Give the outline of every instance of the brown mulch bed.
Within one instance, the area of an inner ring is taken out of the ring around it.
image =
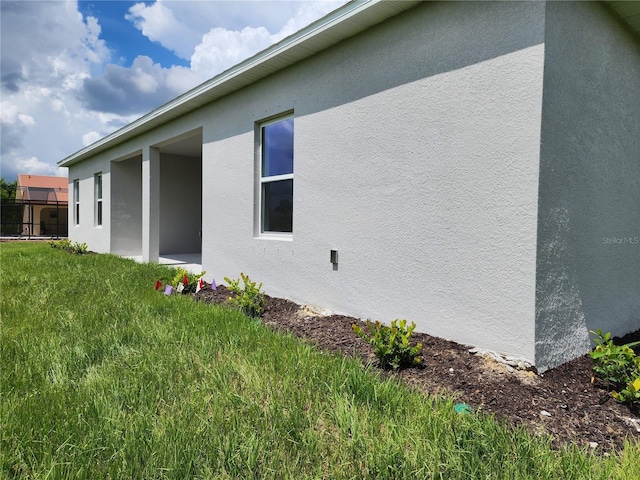
[[[456,401],[467,403],[475,410],[487,412],[514,426],[524,426],[534,433],[546,432],[551,434],[555,446],[570,442],[603,450],[622,447],[626,436],[640,441],[640,411],[632,409],[613,400],[602,385],[592,383],[592,359],[586,355],[539,375],[533,372],[513,369],[482,355],[470,353],[468,346],[420,333],[413,333],[412,340],[423,343],[422,366],[384,373],[399,377],[407,384],[427,394],[438,394],[444,390],[456,394]],[[359,358],[365,363],[378,364],[372,347],[353,333],[351,324],[364,322],[356,318],[339,315],[321,316],[285,299],[266,296],[265,311],[261,322],[275,329],[289,332],[325,350]],[[231,294],[223,285],[214,291],[207,287],[195,296],[199,301],[224,303]],[[640,340],[640,330],[621,339],[623,343]]]

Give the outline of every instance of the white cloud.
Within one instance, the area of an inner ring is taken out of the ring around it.
[[[211,77],[240,62],[292,34],[345,3],[344,1],[321,1],[317,2],[292,2],[296,7],[293,17],[286,19],[276,32],[271,34],[265,26],[253,27],[249,26],[237,31],[220,27],[212,28],[203,36],[200,44],[196,46],[191,59],[191,67],[193,71],[205,77]]]
[[[58,167],[49,163],[42,162],[36,156],[28,158],[17,158],[16,166],[19,173],[40,175],[44,175],[67,176],[67,169],[65,168]]]
[[[179,92],[175,95],[182,94],[207,79],[200,76],[193,70],[188,68],[178,66],[174,66],[166,71],[165,80],[166,86],[170,91]]]
[[[283,38],[294,33],[327,14],[345,4],[347,1],[327,1],[302,1],[298,2],[298,7],[294,16],[288,20],[284,27],[280,30],[279,35]]]
[[[123,115],[140,114],[158,107],[201,82],[201,78],[186,67],[176,66],[167,69],[154,62],[148,56],[138,56],[130,68],[111,64],[106,66],[103,75],[93,77],[85,80],[82,90],[78,94],[78,98],[87,109],[100,112],[109,112]]]
[[[149,39],[160,43],[184,58],[190,58],[190,68],[178,66],[164,68],[146,56],[138,56],[129,68],[111,64],[106,66],[102,75],[84,79],[82,88],[78,96],[86,109],[131,115],[135,113],[142,114],[163,104],[202,82],[264,49],[341,5],[345,1],[279,2],[166,2],[159,0],[150,5],[139,3],[130,8],[126,17]],[[267,27],[259,24],[265,18],[272,29],[275,24],[275,33],[271,33]],[[244,28],[234,29],[227,26],[246,24]]]
[[[204,76],[212,76],[238,63],[272,44],[275,37],[262,27],[257,28],[247,27],[240,31],[233,31],[217,28],[211,30],[203,36],[202,42],[196,47],[191,59],[191,67],[195,73],[200,73]]]
[[[163,3],[159,1],[151,5],[146,5],[143,3],[139,3],[130,8],[129,13],[126,17],[131,22],[149,39],[160,43],[167,48],[173,51],[182,58],[188,59],[193,49],[193,45],[198,42],[201,35],[195,30],[177,20],[172,10]]]
[[[95,142],[101,138],[102,136],[99,132],[95,131],[91,131],[83,135],[82,140],[82,142],[83,146],[87,146]]]
[[[62,173],[54,163],[81,146],[81,135],[77,133],[78,126],[87,132],[101,126],[95,117],[89,122],[93,125],[88,128],[72,121],[79,108],[75,95],[82,82],[91,75],[92,69],[109,59],[109,52],[100,36],[100,26],[94,18],[83,19],[74,1],[56,2],[1,2],[2,62],[2,175],[10,179],[23,172],[49,174]]]
[[[20,114],[19,113],[18,118],[22,124],[26,126],[32,125],[36,124],[34,118],[29,115],[24,114]]]
[[[134,68],[131,69],[133,74],[131,81],[138,91],[144,94],[155,93],[159,86],[159,82],[153,72],[149,72],[148,69],[153,69],[153,65],[151,59],[148,57],[137,57],[134,64]]]
[[[85,23],[74,2],[2,2],[2,8],[3,64],[3,85],[5,74],[10,74],[30,84],[44,85],[49,86],[54,78],[62,88],[73,88],[85,77],[89,75],[90,64],[108,60],[109,52],[104,43],[99,37],[100,28],[96,20],[89,17]],[[9,42],[10,48],[6,48],[5,42]],[[18,85],[12,85],[14,91]],[[9,66],[7,71],[5,65]]]
[[[276,42],[346,1],[248,1],[244,2],[176,1],[158,0],[151,4],[139,3],[130,8],[128,18],[145,36],[191,62],[190,67],[174,66],[166,69],[149,57],[139,55],[130,66],[111,64],[111,53],[102,38],[99,20],[90,16],[83,19],[75,0],[35,2],[1,2],[1,83],[2,87],[1,124],[2,176],[9,179],[20,173],[60,174],[56,162],[215,75]]]
[[[263,0],[243,1],[170,1],[158,0],[150,5],[139,3],[130,8],[127,18],[146,36],[151,40],[159,43],[185,60],[190,59],[196,46],[202,42],[202,37],[212,29],[219,28],[231,31],[239,31],[246,27],[258,28],[262,27],[271,32],[278,32],[295,14],[302,2],[298,1]],[[326,3],[322,1],[313,3]]]
[[[329,1],[269,1],[215,2],[168,2],[159,0],[150,5],[138,3],[130,9],[127,17],[144,35],[185,59],[190,59],[192,71],[203,81],[221,72],[288,36],[343,4],[347,0]]]
[[[0,104],[0,119],[3,123],[8,124],[15,123],[18,119],[19,113],[18,115],[18,110],[17,106],[8,101],[2,101]]]

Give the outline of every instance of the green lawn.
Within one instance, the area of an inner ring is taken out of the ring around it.
[[[72,255],[44,244],[6,243],[1,244],[0,435],[0,478],[98,478],[275,478],[279,479],[446,478],[474,479],[483,478],[639,478],[640,445],[636,443],[605,458],[571,446],[561,451],[550,450],[549,439],[506,428],[487,416],[455,413],[451,398],[426,398],[391,380],[382,380],[353,360],[325,354],[289,336],[277,334],[231,310],[198,303],[181,296],[167,297],[153,289],[156,278],[172,279],[172,270],[156,265],[141,265],[109,255]],[[223,272],[233,278],[240,272]]]

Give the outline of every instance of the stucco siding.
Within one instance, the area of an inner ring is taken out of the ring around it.
[[[419,330],[533,360],[537,194],[543,61],[544,6],[536,3],[462,3],[424,4],[355,38],[213,104],[203,131],[203,265],[210,274],[237,276],[241,270],[265,284],[266,292],[343,313],[386,321],[399,317],[416,321]],[[289,241],[256,238],[256,122],[293,109],[295,121],[294,198],[293,240]],[[334,270],[328,258],[331,248],[339,251],[339,266]]]
[[[201,251],[201,234],[202,186],[201,163],[200,158],[194,158],[168,154],[161,155],[160,176],[160,217],[159,246],[160,254],[171,253],[193,253]]]
[[[70,180],[82,179],[82,209],[93,207],[93,173],[104,172],[105,207],[113,204],[114,212],[104,211],[114,230],[105,224],[99,237],[86,222],[73,231],[72,239],[86,241],[93,250],[152,257],[162,249],[173,248],[173,233],[179,230],[176,213],[183,210],[190,229],[196,222],[198,211],[172,205],[169,214],[165,204],[177,178],[187,178],[176,163],[167,166],[162,147],[197,130],[202,134],[202,258],[208,281],[245,272],[264,284],[265,292],[335,312],[386,321],[401,317],[417,322],[419,331],[533,360],[535,335],[536,239],[544,57],[545,6],[538,2],[425,2],[405,13],[236,92],[70,167]],[[285,240],[268,239],[259,234],[258,173],[260,121],[285,113],[294,117],[294,196],[292,237]],[[336,268],[328,260],[332,248],[340,253]],[[179,186],[197,184],[195,177]]]
[[[68,219],[69,223],[68,236],[71,241],[88,244],[91,250],[101,253],[110,252],[110,224],[108,220],[110,215],[110,209],[108,193],[110,189],[110,167],[109,162],[102,159],[77,165],[69,171],[69,212]],[[102,173],[103,203],[102,210],[103,225],[96,226],[95,194],[94,176],[98,173]],[[74,224],[75,199],[74,194],[74,180],[79,180],[80,220],[79,226]]]
[[[637,35],[626,29],[605,5],[593,2],[548,2],[547,7],[543,113],[539,207],[536,313],[536,364],[542,369],[553,367],[588,351],[590,347],[588,330],[599,328],[620,335],[640,327],[640,45]]]
[[[111,228],[111,253],[126,256],[140,256],[142,252],[142,200],[141,189],[142,177],[141,156],[139,155],[128,159],[111,163],[111,189],[109,193],[109,203],[111,207],[111,214],[109,221]]]

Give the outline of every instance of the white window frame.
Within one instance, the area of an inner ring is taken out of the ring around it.
[[[79,179],[73,180],[73,199],[74,203],[73,220],[76,226],[80,224],[80,198],[79,200],[80,190],[79,188],[80,184]]]
[[[97,227],[101,227],[103,223],[103,183],[102,172],[94,174],[94,199],[95,197],[94,205],[95,203],[94,212],[94,225]]]
[[[295,169],[295,152],[294,155],[294,164],[292,173],[266,177],[263,177],[262,166],[263,154],[263,128],[269,125],[290,119],[294,119],[293,111],[258,123],[257,134],[258,141],[257,158],[257,229],[259,234],[259,238],[266,239],[289,240],[293,240],[293,227],[291,232],[264,231],[264,223],[263,184],[285,180],[293,180]],[[294,153],[295,151],[295,120],[294,122]]]

